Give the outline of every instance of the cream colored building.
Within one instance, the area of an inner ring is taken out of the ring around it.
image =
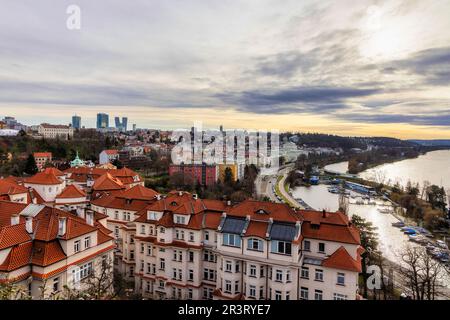
[[[73,127],[66,125],[54,125],[46,123],[44,123],[38,126],[38,134],[42,135],[44,138],[53,139],[59,138],[65,140],[66,140],[73,137],[74,131]]]

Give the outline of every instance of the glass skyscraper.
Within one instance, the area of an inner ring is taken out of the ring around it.
[[[76,115],[72,116],[72,127],[75,129],[80,129],[81,127],[81,118],[82,117]]]
[[[97,116],[97,129],[108,128],[109,126],[109,115],[104,113],[98,113]]]

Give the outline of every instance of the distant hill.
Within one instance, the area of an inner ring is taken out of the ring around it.
[[[446,146],[450,147],[450,139],[439,139],[435,140],[406,140],[410,142],[411,142],[424,146]]]

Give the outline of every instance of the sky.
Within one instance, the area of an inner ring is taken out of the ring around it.
[[[134,123],[140,128],[190,128],[194,121],[202,121],[204,127],[217,127],[329,133],[343,135],[434,139],[450,138],[450,1],[403,1],[397,0],[385,1],[229,0],[164,0],[85,0],[0,0],[0,118],[6,115],[14,116],[24,124],[53,123],[69,123],[74,113],[82,117],[82,125],[94,128],[96,114],[103,111],[113,116],[128,116],[130,125]],[[67,20],[73,17],[66,12],[69,5],[77,5],[80,9],[80,29],[67,29]]]

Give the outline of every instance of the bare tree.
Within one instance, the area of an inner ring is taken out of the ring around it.
[[[444,296],[446,295],[443,284],[444,276],[449,273],[439,261],[435,260],[429,255],[423,247],[417,247],[407,246],[400,255],[401,259],[401,264],[398,270],[404,285],[415,300],[434,300],[439,296]]]
[[[15,285],[9,282],[5,282],[7,283],[0,283],[0,300],[29,300],[32,298],[31,297],[28,292],[23,286]]]
[[[427,195],[427,191],[431,184],[430,181],[426,180],[424,180],[423,183],[421,194],[421,198],[422,200],[426,200],[427,199],[423,199],[425,198],[423,197]]]

